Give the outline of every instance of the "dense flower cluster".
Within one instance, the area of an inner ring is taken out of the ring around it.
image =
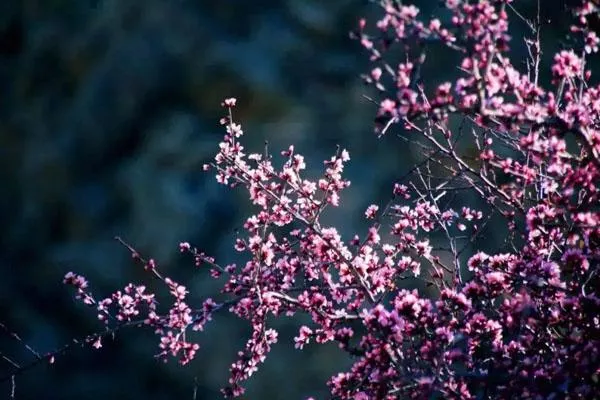
[[[363,212],[369,227],[364,234],[345,241],[336,228],[323,225],[321,217],[327,208],[340,206],[342,191],[351,184],[342,176],[350,153],[340,148],[325,162],[323,174],[315,179],[306,176],[304,157],[292,146],[281,152],[281,161],[267,154],[246,153],[241,141],[245,132],[233,121],[234,98],[222,102],[228,113],[221,121],[226,133],[213,163],[204,169],[215,171],[219,184],[244,187],[257,211],[247,219],[233,247],[248,256],[245,264],[222,266],[187,243],[180,243],[180,251],[192,254],[197,265],[209,265],[212,277],[226,280],[221,292],[229,297],[223,304],[209,299],[196,311],[186,304],[187,289],[160,274],[153,261],[145,261],[130,247],[133,255],[167,286],[174,300],[169,312],[159,316],[155,299],[143,286],[130,285],[105,300],[95,301],[84,278],[71,273],[64,280],[77,288],[78,298],[97,308],[101,321],[118,324],[143,314],[142,322],[153,327],[160,336],[160,356],[174,355],[184,364],[192,359],[199,346],[186,340],[188,329],[201,330],[214,312],[224,308],[249,322],[253,332],[233,365],[225,396],[241,396],[243,382],[253,374],[278,339],[277,331],[267,326],[268,317],[304,313],[311,316],[311,326],[300,326],[294,342],[298,350],[314,343],[336,342],[355,359],[352,368],[329,379],[331,395],[340,399],[451,398],[590,398],[600,390],[600,262],[600,87],[592,84],[586,58],[598,52],[598,36],[589,28],[589,18],[596,18],[600,8],[589,0],[574,10],[573,45],[555,55],[549,69],[552,82],[542,85],[539,26],[530,23],[533,38],[526,41],[530,56],[525,73],[510,62],[509,13],[514,10],[510,0],[444,1],[450,18],[423,20],[416,7],[382,0],[384,15],[371,30],[363,19],[354,35],[369,53],[375,67],[363,78],[381,92],[376,131],[382,136],[400,124],[406,140],[421,149],[424,159],[391,189],[388,204],[370,206]],[[460,56],[456,79],[428,88],[421,74],[426,46],[445,46]],[[492,255],[475,248],[489,223],[500,223],[507,227],[505,248]],[[402,53],[401,62],[393,66],[386,61],[390,52]],[[412,281],[431,290],[408,289]],[[447,245],[439,247],[440,236]]]

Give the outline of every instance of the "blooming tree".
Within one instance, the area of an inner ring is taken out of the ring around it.
[[[105,299],[94,298],[84,277],[69,272],[64,281],[76,288],[78,298],[97,310],[98,318],[113,330],[120,326],[146,324],[159,335],[159,356],[188,363],[200,349],[188,332],[202,330],[216,312],[228,311],[249,322],[252,333],[230,368],[230,378],[223,395],[235,397],[244,393],[243,383],[256,371],[278,339],[278,333],[266,322],[276,316],[308,314],[312,322],[299,327],[294,341],[297,348],[334,341],[353,358],[353,366],[327,381],[334,399],[447,398],[590,398],[600,390],[600,306],[598,273],[600,253],[600,87],[593,85],[585,62],[598,51],[599,39],[589,22],[598,18],[599,6],[590,0],[571,10],[574,16],[569,45],[557,53],[548,67],[543,61],[539,18],[529,21],[507,0],[446,0],[442,19],[421,19],[418,8],[391,0],[381,0],[383,17],[373,25],[362,19],[353,35],[367,51],[374,67],[362,78],[379,91],[376,131],[381,136],[392,133],[419,149],[423,157],[390,190],[390,202],[370,205],[364,213],[369,229],[346,240],[338,229],[321,222],[328,209],[342,205],[342,191],[351,184],[343,175],[350,153],[340,148],[325,162],[321,177],[307,177],[305,159],[292,145],[279,154],[245,153],[242,128],[234,121],[235,98],[222,102],[227,115],[221,119],[225,134],[213,163],[204,167],[223,185],[246,190],[255,210],[247,219],[233,246],[247,258],[245,264],[221,264],[188,243],[180,243],[181,252],[190,254],[198,266],[207,266],[211,276],[222,283],[222,300],[207,299],[196,308],[188,304],[186,287],[161,274],[156,264],[119,239],[154,277],[162,281],[172,296],[171,308],[163,311],[143,285],[130,284]],[[428,87],[432,80],[422,75],[431,46],[447,47],[459,60],[452,80]],[[512,63],[510,55],[509,16],[526,23],[532,34],[524,40],[529,57],[523,66]],[[506,227],[506,240],[499,251],[487,253],[478,248],[491,224]],[[94,347],[101,347],[104,333],[89,338]],[[547,66],[552,80],[544,85],[543,72]]]

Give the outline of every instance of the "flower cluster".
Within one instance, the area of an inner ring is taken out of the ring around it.
[[[94,348],[102,348],[102,337],[127,326],[151,326],[160,338],[159,343],[160,352],[156,355],[166,361],[170,356],[178,357],[181,364],[185,365],[194,358],[196,352],[199,348],[198,344],[187,340],[188,330],[202,330],[207,321],[211,320],[211,314],[220,307],[209,298],[204,303],[201,310],[192,310],[184,301],[188,293],[185,287],[167,277],[163,277],[158,270],[155,262],[151,259],[147,261],[141,257],[139,253],[121,239],[116,238],[131,251],[133,258],[139,260],[144,266],[146,270],[152,271],[156,278],[162,281],[174,299],[168,311],[163,316],[159,312],[155,295],[146,291],[146,286],[129,284],[121,291],[116,291],[110,296],[97,301],[89,289],[87,281],[83,277],[72,272],[67,273],[64,279],[64,283],[73,286],[77,289],[77,298],[82,300],[85,304],[97,308],[97,318],[105,324],[107,330],[102,334],[92,335]],[[185,244],[180,245],[184,248]]]
[[[190,361],[199,347],[185,337],[189,330],[201,330],[216,310],[225,309],[250,323],[252,333],[232,364],[225,396],[242,396],[244,383],[257,369],[279,337],[267,321],[281,315],[307,314],[312,323],[300,326],[294,343],[298,350],[315,343],[335,342],[355,359],[353,366],[328,380],[332,396],[339,399],[452,398],[589,398],[600,390],[600,208],[600,87],[592,84],[586,59],[597,52],[599,39],[588,23],[600,10],[591,0],[574,9],[573,48],[561,50],[546,67],[541,60],[540,26],[528,21],[533,37],[525,41],[530,55],[525,73],[510,62],[509,14],[522,19],[509,0],[468,1],[450,0],[443,2],[451,18],[422,20],[416,7],[383,0],[383,16],[372,29],[363,19],[354,35],[368,52],[374,67],[363,78],[381,93],[375,131],[381,136],[396,127],[409,143],[420,148],[424,158],[392,187],[388,204],[372,204],[363,212],[368,229],[346,241],[335,227],[323,225],[322,215],[331,207],[338,207],[349,181],[342,176],[350,153],[340,148],[325,162],[321,176],[308,177],[304,158],[292,145],[277,156],[244,152],[243,131],[232,116],[237,100],[230,98],[221,103],[228,113],[221,121],[226,131],[214,161],[203,169],[214,172],[219,184],[245,188],[254,207],[233,247],[247,256],[245,263],[222,266],[186,242],[179,249],[192,255],[196,265],[209,265],[212,277],[224,280],[221,304],[209,299],[196,311],[186,304],[187,289],[160,274],[153,260],[146,262],[130,246],[131,253],[165,284],[174,300],[170,309],[160,316],[154,297],[141,286],[132,285],[104,300],[95,302],[83,277],[70,273],[65,278],[85,303],[97,307],[101,321],[120,324],[144,314],[143,323],[152,326],[160,337],[160,356],[177,355],[183,364]],[[425,45],[447,47],[461,57],[454,81],[434,83],[430,89],[422,76]],[[477,248],[491,223],[506,226],[506,244],[495,254]],[[389,52],[403,52],[402,62],[392,65],[387,62]],[[552,80],[543,86],[539,69],[548,67]]]

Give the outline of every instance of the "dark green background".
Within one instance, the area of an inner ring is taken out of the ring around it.
[[[418,154],[391,136],[378,141],[371,132],[376,108],[361,95],[375,95],[358,77],[368,70],[367,55],[348,35],[360,17],[380,15],[378,6],[357,0],[222,0],[218,1],[164,0],[7,0],[0,4],[0,320],[43,354],[72,339],[102,329],[92,311],[72,301],[72,291],[60,284],[65,273],[72,270],[88,277],[98,298],[130,282],[150,279],[112,238],[119,234],[146,255],[156,258],[164,274],[188,285],[195,300],[216,294],[219,285],[178,253],[177,243],[186,240],[215,256],[223,265],[239,259],[232,249],[234,233],[250,210],[243,190],[231,191],[217,184],[212,173],[202,173],[201,165],[212,159],[223,132],[217,122],[224,111],[218,106],[225,97],[237,96],[236,119],[243,124],[248,149],[261,152],[265,139],[275,153],[291,144],[306,155],[309,172],[316,175],[337,144],[349,149],[352,158],[346,174],[353,183],[342,198],[342,208],[325,216],[327,223],[341,226],[346,238],[364,226],[362,215],[368,204],[387,200],[393,181],[404,174]],[[191,366],[155,361],[157,338],[149,331],[125,331],[99,351],[76,348],[50,366],[43,365],[16,378],[16,399],[48,399],[158,399],[191,398],[196,377],[199,400],[217,398],[235,354],[242,347],[249,329],[227,314],[217,316],[198,340],[202,347]],[[349,361],[334,345],[295,350],[292,339],[297,331],[291,320],[281,321],[280,343],[249,384],[248,399],[284,399],[326,395],[325,379],[348,366]],[[5,333],[0,331],[0,352],[25,365],[33,357]],[[454,73],[442,51],[430,54],[428,73],[440,82]],[[560,2],[544,2],[545,15],[557,22],[565,16]],[[523,25],[516,23],[513,38],[520,48]],[[421,1],[426,16],[438,5],[436,1]],[[514,4],[525,14],[536,2],[528,1]],[[10,396],[10,382],[0,384],[0,398]],[[550,40],[563,23],[553,23],[545,33]],[[0,375],[5,376],[12,368],[0,359]]]

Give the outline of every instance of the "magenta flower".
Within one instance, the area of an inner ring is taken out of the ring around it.
[[[388,203],[369,205],[364,214],[368,227],[347,237],[346,229],[326,225],[324,216],[331,207],[343,207],[343,192],[351,183],[343,176],[351,155],[340,148],[323,162],[322,172],[312,177],[307,171],[305,159],[292,145],[272,156],[243,149],[244,131],[234,119],[235,98],[225,100],[224,134],[212,164],[206,166],[221,184],[244,190],[253,208],[232,246],[245,257],[243,263],[222,265],[186,242],[179,243],[180,252],[191,255],[195,265],[205,267],[219,283],[221,301],[207,297],[197,309],[186,302],[192,298],[185,286],[161,275],[154,260],[146,261],[130,246],[121,241],[170,294],[170,303],[160,307],[144,286],[132,284],[97,302],[83,277],[69,272],[63,281],[76,289],[76,297],[95,309],[104,325],[121,327],[140,320],[156,332],[160,358],[176,357],[183,365],[192,361],[200,347],[187,336],[190,330],[202,331],[215,312],[228,311],[247,322],[251,332],[230,368],[230,378],[222,394],[234,397],[244,394],[243,383],[256,372],[280,337],[271,324],[272,319],[300,314],[307,318],[293,341],[297,349],[333,342],[352,357],[353,365],[327,381],[332,397],[342,399],[449,398],[453,399],[558,398],[593,398],[600,388],[600,262],[600,88],[585,69],[587,57],[598,51],[599,40],[590,21],[599,10],[595,2],[585,1],[573,11],[572,44],[554,56],[550,65],[543,62],[538,26],[531,25],[534,34],[523,42],[529,59],[512,61],[509,45],[521,46],[509,36],[509,18],[521,19],[510,0],[469,1],[445,0],[446,10],[437,18],[425,19],[415,6],[382,0],[382,18],[371,26],[362,18],[355,33],[373,64],[363,78],[379,91],[375,130],[380,137],[393,132],[418,149],[422,158],[393,185]],[[424,75],[425,50],[435,44],[457,53],[458,65],[448,67],[455,77],[445,83]],[[493,225],[506,239],[501,248],[490,249],[486,232]],[[553,81],[545,86],[539,77],[546,70]],[[102,347],[99,336],[92,346]]]

